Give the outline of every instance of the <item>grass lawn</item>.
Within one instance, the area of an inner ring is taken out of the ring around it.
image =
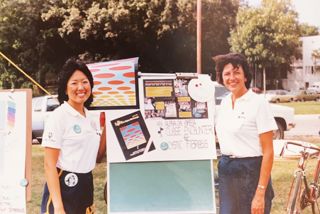
[[[320,114],[320,102],[314,101],[309,101],[305,102],[297,102],[283,103],[279,103],[279,105],[287,106],[292,107],[295,109],[295,114]]]
[[[297,160],[283,160],[275,160],[272,172],[272,176],[275,195],[273,202],[272,214],[278,214],[285,213],[285,208],[286,200],[288,196],[289,190],[293,176],[293,173],[295,169],[297,164]],[[32,150],[32,179],[31,183],[32,187],[32,200],[27,203],[27,214],[39,213],[40,209],[41,197],[44,181],[43,158],[43,148],[38,145],[33,145]],[[96,214],[105,214],[107,209],[104,199],[103,193],[104,187],[106,180],[106,163],[99,163],[94,171],[95,195]],[[316,144],[320,145],[320,137],[304,136],[297,136],[290,139],[306,141]],[[310,168],[314,167],[316,163],[316,160],[310,160],[308,164]],[[309,174],[311,174],[311,170],[309,170]]]
[[[294,160],[276,159],[274,162],[272,173],[272,180],[275,193],[275,197],[273,201],[272,214],[276,214],[285,213],[285,208],[289,192],[289,190],[293,176],[294,171],[296,168],[298,163],[298,159]],[[306,136],[298,136],[290,139],[295,140],[299,140],[308,142],[313,143],[320,146],[320,137]],[[312,159],[308,161],[307,170],[307,178],[312,179],[313,170],[316,166],[316,159]],[[310,213],[312,212],[308,209],[302,213]]]
[[[40,213],[40,209],[43,187],[45,182],[43,162],[43,152],[44,154],[43,148],[39,145],[32,145],[32,178],[31,182],[32,200],[27,203],[27,213],[29,214]],[[105,214],[107,209],[106,203],[105,203],[103,194],[104,190],[104,186],[106,181],[106,162],[102,163],[98,163],[93,172],[94,180],[95,193],[94,191],[94,200],[96,208],[96,214]]]

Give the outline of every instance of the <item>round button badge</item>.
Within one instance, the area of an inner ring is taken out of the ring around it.
[[[65,176],[64,180],[65,184],[69,187],[73,187],[77,185],[78,181],[78,176],[74,173],[69,173]]]
[[[81,133],[81,127],[77,124],[76,123],[73,127],[73,131],[78,134]]]
[[[164,142],[163,141],[160,145],[160,148],[163,150],[167,150],[169,147],[168,143]]]

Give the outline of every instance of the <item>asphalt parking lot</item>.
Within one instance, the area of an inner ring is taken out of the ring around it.
[[[292,129],[289,131],[285,132],[285,138],[292,136],[301,135],[319,136],[320,126],[320,114],[313,114],[311,115],[295,115],[295,120],[296,126]]]

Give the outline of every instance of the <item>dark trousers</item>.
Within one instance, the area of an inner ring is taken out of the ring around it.
[[[93,179],[92,172],[86,173],[74,173],[78,176],[78,181],[76,185],[71,187],[66,184],[66,177],[70,172],[66,171],[62,171],[58,168],[59,179],[62,199],[63,205],[65,210],[67,214],[80,214],[93,213]],[[41,206],[41,214],[54,214],[54,209],[50,193],[48,189],[47,182],[44,187]]]
[[[235,158],[231,158],[227,156],[222,155],[219,161],[218,165],[219,187],[220,214],[251,214],[251,203],[255,194],[259,180],[262,157]],[[266,190],[265,197],[265,214],[269,214],[271,210],[272,202],[274,196],[273,187],[272,189],[271,179],[270,179]]]

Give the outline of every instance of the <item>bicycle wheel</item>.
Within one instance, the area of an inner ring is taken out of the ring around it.
[[[302,171],[298,171],[295,173],[295,177],[294,179],[290,190],[288,202],[287,207],[287,213],[289,214],[293,214],[300,213],[301,209],[300,208],[300,202],[299,204],[301,193],[301,189],[303,177],[303,175]]]

